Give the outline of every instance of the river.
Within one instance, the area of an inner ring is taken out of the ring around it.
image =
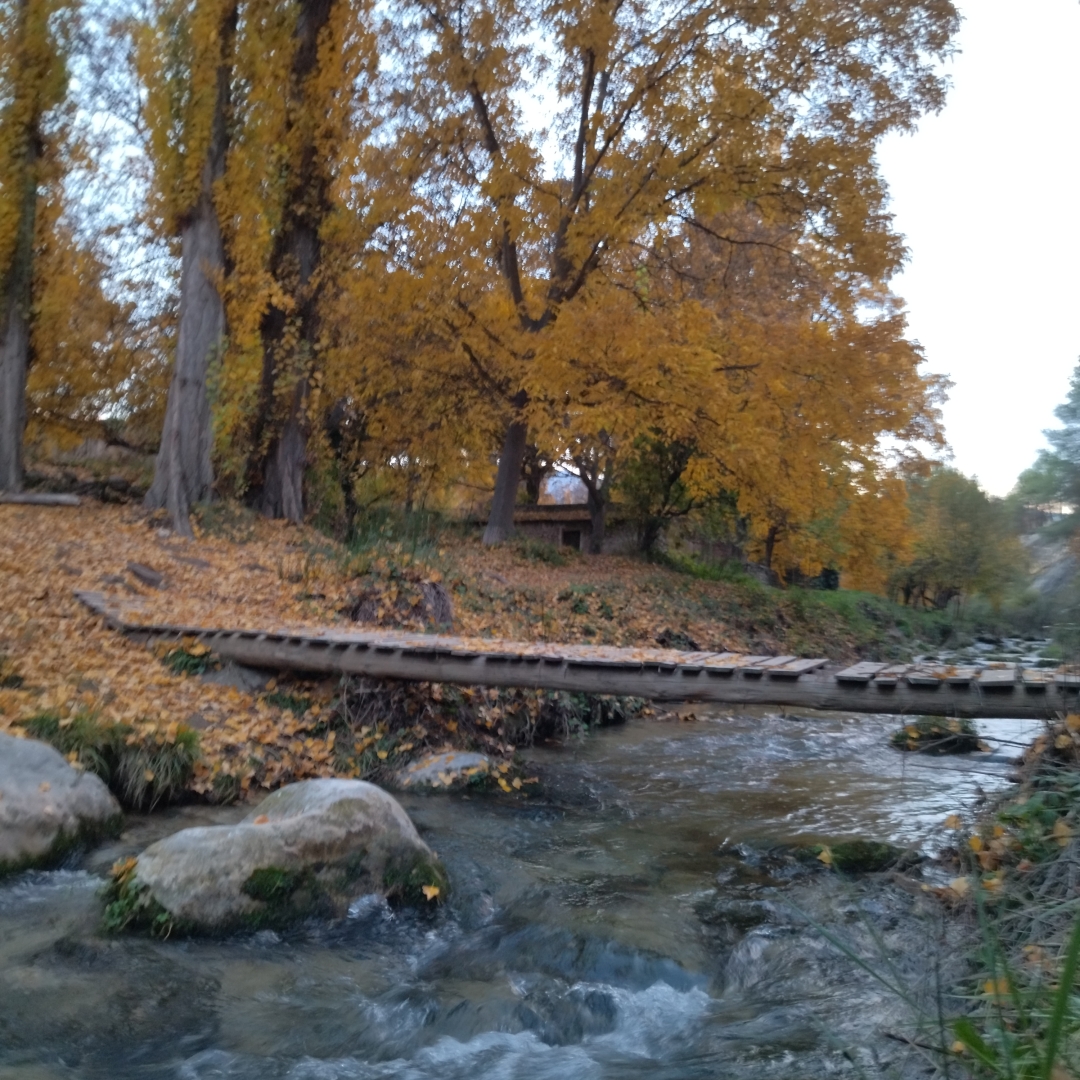
[[[0,1080],[168,1078],[172,1080],[606,1080],[916,1075],[918,1052],[893,1037],[909,1020],[908,1007],[821,935],[821,927],[892,980],[915,988],[949,956],[952,931],[937,901],[910,884],[850,879],[791,859],[784,846],[862,836],[933,851],[948,840],[941,821],[1008,782],[1009,762],[1034,726],[1020,721],[984,721],[978,726],[994,752],[961,759],[897,753],[886,745],[897,718],[704,712],[684,722],[641,719],[564,745],[526,751],[527,769],[541,779],[528,797],[432,795],[401,800],[450,873],[453,897],[434,914],[393,911],[374,898],[360,900],[343,923],[236,936],[225,941],[114,939],[98,936],[100,875],[114,858],[188,824],[236,820],[237,808],[181,807],[131,822],[121,841],[62,871],[24,874],[0,884]]]

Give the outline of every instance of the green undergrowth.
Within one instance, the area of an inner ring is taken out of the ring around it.
[[[444,547],[476,533],[475,526],[434,511],[418,509],[407,511],[400,508],[374,506],[355,515],[345,546],[350,556],[367,555],[372,557],[408,555],[411,559],[438,565],[444,554]]]
[[[982,597],[969,598],[959,609],[954,605],[942,611],[904,605],[881,595],[856,590],[766,586],[757,580],[738,561],[707,561],[674,552],[654,560],[654,564],[674,575],[728,586],[727,602],[721,604],[723,617],[735,628],[767,633],[791,652],[836,655],[838,651],[871,659],[904,661],[917,654],[944,648],[960,648],[971,644],[977,635],[1041,637],[1046,620],[1036,600],[1024,594],[996,608]]]
[[[192,776],[199,749],[197,732],[183,725],[133,727],[126,724],[104,721],[94,712],[80,712],[65,718],[55,711],[44,711],[22,722],[27,734],[53,745],[73,763],[99,776],[127,809],[144,811],[182,799]]]
[[[1050,726],[1026,753],[1021,784],[960,831],[961,870],[971,884],[964,897],[975,922],[971,962],[973,974],[965,990],[967,1014],[953,1021],[954,1035],[973,1076],[995,1080],[1063,1080],[1080,1075],[1080,853],[1080,717],[1071,716]]]
[[[580,558],[580,553],[575,549],[568,547],[561,547],[551,543],[528,537],[518,537],[513,542],[513,547],[518,556],[530,562],[560,567],[567,566],[576,558]]]
[[[144,932],[154,937],[167,938],[177,931],[182,932],[189,929],[154,899],[148,887],[135,881],[137,859],[130,858],[113,866],[108,883],[103,894],[105,905],[102,921],[102,929],[107,933],[114,934],[129,930]]]
[[[923,884],[924,895],[939,898],[941,918],[948,924],[949,953],[958,965],[946,982],[916,982],[911,972],[903,976],[883,946],[879,956],[859,956],[844,940],[821,930],[833,945],[910,1006],[912,1029],[903,1039],[924,1052],[926,1076],[980,1080],[1071,1080],[1080,1075],[1080,715],[1054,721],[1025,753],[1019,784],[971,815],[952,814],[942,823],[951,840],[937,860],[949,876],[947,884]]]
[[[160,655],[162,662],[173,674],[182,675],[197,676],[220,667],[220,663],[213,655],[207,646],[196,643],[162,649]]]

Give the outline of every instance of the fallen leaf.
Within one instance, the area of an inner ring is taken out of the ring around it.
[[[825,865],[831,867],[833,864],[833,857],[831,851],[828,846],[824,846],[816,858]]]
[[[254,825],[260,825],[265,824],[269,822],[269,817],[265,814],[261,814],[256,817],[253,822]]]
[[[965,877],[959,877],[951,880],[949,884],[949,889],[959,897],[965,896],[969,893],[971,886],[970,880]]]
[[[427,885],[422,887],[422,892],[426,899],[430,901],[436,899],[440,894],[440,888],[435,885]]]
[[[947,816],[943,823],[944,828],[952,830],[957,830],[962,827],[961,820],[958,814],[953,813]]]

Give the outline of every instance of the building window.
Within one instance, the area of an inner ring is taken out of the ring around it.
[[[564,528],[561,535],[561,540],[562,546],[570,547],[575,549],[580,550],[581,546],[581,530]]]

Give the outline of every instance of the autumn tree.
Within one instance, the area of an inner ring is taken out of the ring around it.
[[[212,460],[213,430],[208,385],[211,363],[221,358],[226,330],[224,303],[221,292],[225,255],[214,190],[224,175],[228,145],[228,120],[237,14],[236,0],[166,0],[156,9],[154,21],[136,28],[139,73],[146,90],[145,110],[155,176],[150,209],[161,235],[178,241],[180,251],[179,305],[173,373],[153,481],[145,500],[147,507],[166,509],[175,531],[191,536],[189,512],[193,504],[210,499],[214,482]]]
[[[399,0],[394,7],[402,139],[432,147],[429,218],[424,246],[444,251],[447,312],[466,356],[500,392],[504,429],[486,543],[497,543],[509,535],[523,455],[534,429],[537,443],[582,396],[602,388],[647,400],[670,373],[700,365],[699,342],[669,335],[661,352],[629,359],[614,349],[598,357],[579,345],[583,323],[604,321],[611,341],[638,330],[648,339],[649,297],[641,282],[657,249],[672,232],[740,202],[805,223],[830,273],[883,276],[898,263],[900,245],[890,230],[873,155],[877,139],[941,104],[944,84],[933,65],[947,50],[958,19],[951,3],[935,0],[896,5],[877,0],[775,4],[690,2],[679,6],[599,0],[552,4],[533,0]],[[543,101],[544,120],[524,104],[532,94]],[[627,329],[628,307],[640,313]]]
[[[972,593],[979,593],[998,603],[1007,588],[1023,577],[1026,561],[1024,550],[1014,533],[1008,510],[1001,501],[988,498],[975,481],[950,468],[939,467],[928,476],[911,479],[908,496],[915,533],[911,559],[895,571],[894,585],[904,603],[943,609],[952,601]]]
[[[0,5],[0,490],[20,490],[23,480],[23,440],[26,423],[26,383],[30,354],[32,292],[34,280],[38,201],[50,155],[51,121],[65,98],[68,80],[64,46],[73,10],[67,0],[11,0]]]

